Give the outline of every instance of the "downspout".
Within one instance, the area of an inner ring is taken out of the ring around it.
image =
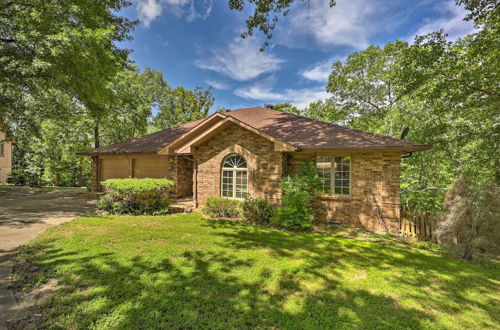
[[[401,156],[402,159],[411,157],[412,156],[412,152],[403,152]]]
[[[198,206],[197,187],[197,162],[195,159],[193,162],[193,204],[194,208],[197,208]]]

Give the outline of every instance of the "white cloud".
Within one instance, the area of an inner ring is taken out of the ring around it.
[[[339,58],[341,57],[334,57],[325,61],[317,62],[312,66],[300,72],[301,76],[309,80],[321,82],[327,82],[330,74],[332,70],[332,64],[338,61],[344,61],[345,57]]]
[[[257,40],[253,38],[244,39],[237,37],[223,49],[213,49],[209,59],[199,59],[194,64],[200,68],[214,71],[222,74],[239,81],[245,81],[253,79],[264,73],[277,71],[285,60],[273,55],[269,49],[264,52],[260,52],[261,43]]]
[[[138,15],[140,20],[144,26],[149,27],[150,23],[154,20],[161,15],[163,8],[157,0],[147,0],[143,1],[139,1],[137,7]]]
[[[212,8],[213,0],[138,0],[137,7],[138,17],[144,27],[149,27],[152,22],[160,16],[164,10],[178,17],[184,17],[188,21],[192,21],[199,18],[201,19],[205,19],[210,15]]]
[[[282,91],[272,91],[275,84],[275,79],[273,75],[267,78],[256,82],[250,85],[236,89],[233,94],[243,98],[268,102],[272,101],[285,102],[289,103],[303,109],[311,103],[320,99],[325,99],[331,96],[325,89],[323,86],[299,89],[286,89]]]
[[[226,90],[230,88],[231,86],[228,84],[224,82],[210,79],[205,80],[205,82],[206,84],[216,89],[222,90]]]
[[[372,35],[378,32],[382,23],[380,19],[380,13],[387,4],[385,3],[362,0],[337,1],[337,5],[331,9],[328,5],[329,1],[308,1],[308,8],[295,8],[287,18],[284,28],[279,30],[278,37],[278,42],[293,47],[301,44],[304,39],[312,40],[321,46],[328,45],[336,45],[351,46],[355,48],[364,48],[369,45],[369,40]]]
[[[451,0],[445,3],[441,3],[435,8],[444,16],[437,19],[430,19],[426,20],[424,25],[419,28],[412,36],[408,38],[411,43],[416,35],[422,35],[438,31],[442,29],[448,34],[448,39],[452,41],[471,33],[474,31],[474,26],[472,22],[462,20],[467,15],[467,11],[463,7],[455,5],[455,2]]]
[[[276,42],[292,48],[298,47],[302,48],[311,46],[311,42],[315,45],[321,47],[336,45],[337,46],[350,46],[357,49],[364,49],[385,32],[395,32],[410,21],[415,20],[415,16],[424,8],[429,9],[440,18],[426,20],[414,34],[422,34],[435,31],[444,28],[449,34],[450,39],[455,39],[471,32],[474,26],[469,22],[464,22],[465,11],[462,7],[456,6],[454,0],[446,0],[446,2],[431,0],[414,1],[411,5],[404,1],[384,0],[375,1],[363,0],[351,0],[337,1],[336,7],[330,8],[327,0],[319,0],[315,1],[308,1],[308,7],[304,7],[303,3],[299,2],[292,9],[288,17],[280,22],[276,36]],[[403,34],[400,38],[406,38]]]

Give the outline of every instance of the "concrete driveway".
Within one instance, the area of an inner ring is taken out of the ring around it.
[[[3,329],[3,321],[11,317],[17,308],[17,304],[9,287],[12,268],[11,258],[16,254],[19,247],[36,236],[48,227],[54,226],[91,212],[95,211],[95,205],[98,199],[97,195],[88,192],[84,189],[36,189],[8,186],[0,186],[0,329]]]

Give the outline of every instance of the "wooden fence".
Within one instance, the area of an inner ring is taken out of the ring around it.
[[[435,216],[428,213],[410,209],[403,206],[400,212],[400,234],[405,237],[412,237],[416,238],[420,240],[431,241],[435,241],[435,231],[437,223]]]

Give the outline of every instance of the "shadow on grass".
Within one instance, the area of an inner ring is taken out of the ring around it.
[[[438,253],[424,253],[423,249],[418,249],[408,242],[392,237],[376,235],[366,240],[367,244],[363,244],[363,239],[353,239],[354,235],[349,235],[349,240],[341,233],[336,236],[319,233],[289,233],[257,227],[250,228],[243,223],[238,226],[233,226],[234,231],[218,233],[224,237],[222,247],[236,249],[271,249],[276,255],[285,257],[300,254],[306,261],[300,271],[321,278],[323,273],[316,271],[331,262],[338,263],[337,270],[346,264],[357,269],[371,269],[390,270],[396,268],[403,269],[405,273],[391,272],[392,280],[401,286],[411,288],[405,293],[405,297],[417,301],[429,307],[429,313],[418,315],[432,321],[432,314],[438,311],[458,315],[469,312],[474,314],[474,309],[479,309],[487,313],[492,323],[482,323],[480,327],[485,328],[500,324],[500,309],[497,295],[484,303],[468,298],[468,294],[472,291],[482,294],[498,292],[498,267],[489,270],[458,260],[446,258]],[[439,291],[439,297],[430,295],[428,291]],[[412,328],[418,325],[414,322]]]
[[[46,304],[47,319],[44,326],[70,328],[271,328],[309,329],[314,328],[423,328],[435,321],[435,314],[429,311],[403,306],[391,295],[371,292],[365,289],[342,285],[339,272],[348,266],[361,269],[398,267],[409,272],[394,278],[406,286],[424,286],[433,284],[431,274],[448,273],[453,276],[438,285],[447,301],[439,301],[424,294],[413,294],[412,299],[422,302],[429,298],[429,304],[450,313],[462,313],[465,304],[478,304],[466,298],[467,283],[472,277],[481,290],[495,289],[483,275],[471,268],[463,269],[461,262],[445,261],[438,256],[400,249],[387,245],[362,244],[355,240],[350,244],[328,235],[308,233],[290,233],[237,223],[216,224],[214,234],[222,238],[213,249],[205,251],[187,251],[182,254],[152,261],[138,253],[125,259],[116,253],[65,252],[56,247],[53,241],[43,241],[31,246],[32,260],[48,269],[56,270],[62,284],[59,295],[51,298]],[[287,258],[298,257],[302,262],[290,268],[284,267],[277,271],[242,252],[254,249],[266,249],[276,256],[276,262]],[[476,306],[485,310],[493,320],[498,309],[493,304]],[[424,276],[413,276],[411,272],[424,272]],[[462,304],[461,310],[453,308],[457,304]]]

